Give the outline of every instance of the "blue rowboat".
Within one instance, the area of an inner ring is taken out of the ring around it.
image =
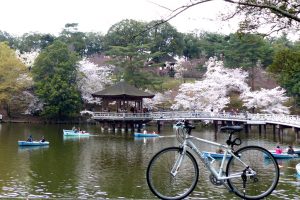
[[[90,133],[84,131],[80,131],[66,130],[65,129],[63,130],[64,136],[90,136]]]
[[[273,152],[270,153],[272,154],[274,158],[279,159],[286,159],[297,158],[300,156],[297,154],[286,154],[288,153],[277,154]],[[267,158],[270,158],[266,156],[264,156]]]
[[[47,141],[43,142],[39,141],[31,141],[33,142],[25,141],[18,141],[18,145],[21,146],[42,146],[49,145],[49,142]]]
[[[300,164],[299,162],[296,166],[296,170],[298,175],[300,176]]]
[[[154,133],[134,133],[134,137],[159,137],[159,135]]]
[[[293,148],[295,153],[296,154],[300,154],[300,148]],[[275,150],[269,150],[272,154],[275,153]],[[284,148],[283,153],[287,153],[287,149],[285,149]]]
[[[204,154],[204,156],[209,157],[216,158],[214,159],[223,158],[224,154],[223,153],[209,152],[203,152]],[[231,156],[232,155],[228,154],[227,153],[226,158],[230,158]]]

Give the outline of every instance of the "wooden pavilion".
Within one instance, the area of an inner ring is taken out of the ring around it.
[[[116,84],[96,93],[92,94],[93,97],[97,97],[102,99],[102,111],[106,112],[110,111],[119,112],[132,112],[139,113],[143,112],[143,98],[152,98],[155,96],[154,95],[143,91],[131,85],[130,85],[124,81],[121,81]],[[115,107],[109,107],[109,104],[113,102],[117,103]]]
[[[129,84],[124,81],[120,81],[114,85],[104,89],[91,95],[102,99],[101,112],[112,112],[124,115],[131,113],[134,113],[134,115],[141,114],[147,110],[143,108],[143,98],[153,98],[154,95],[143,91]],[[127,131],[132,130],[136,127],[139,131],[141,128],[143,123],[150,121],[146,118],[135,118],[130,119],[102,119],[96,120],[103,124],[103,128],[114,129],[115,131],[119,128],[123,129]]]

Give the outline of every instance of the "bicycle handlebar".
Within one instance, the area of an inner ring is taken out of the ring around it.
[[[186,129],[187,129],[187,133],[190,134],[191,134],[191,130],[196,128],[195,127],[195,126],[188,122],[190,121],[187,120],[183,120],[178,122],[177,121],[176,126],[181,126]]]

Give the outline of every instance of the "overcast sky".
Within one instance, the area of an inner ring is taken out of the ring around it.
[[[85,32],[100,32],[105,34],[112,25],[124,19],[134,19],[139,21],[150,22],[151,20],[164,19],[171,13],[163,6],[173,10],[178,7],[188,0],[2,0],[0,11],[0,30],[15,35],[21,35],[28,32],[51,33],[57,35],[64,27],[65,23],[78,23],[79,30]],[[227,34],[231,32],[235,32],[237,28],[236,23],[221,22],[218,18],[220,12],[229,9],[222,0],[215,0],[215,1],[196,6],[186,11],[169,22],[180,32],[190,32],[196,30],[223,33]]]

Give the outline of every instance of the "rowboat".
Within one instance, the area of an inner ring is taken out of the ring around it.
[[[296,170],[298,175],[300,176],[300,164],[299,162],[296,166]]]
[[[159,134],[153,133],[134,133],[134,137],[159,137]]]
[[[64,136],[90,136],[90,133],[83,131],[79,131],[67,130],[63,129]]]
[[[39,141],[31,141],[33,142],[25,141],[18,141],[18,145],[21,146],[42,146],[49,145],[49,142],[47,141],[43,142]]]
[[[289,154],[285,153],[277,154],[275,152],[271,152],[271,154],[272,154],[274,158],[279,159],[286,159],[297,158],[300,156],[297,154]],[[264,157],[268,158],[270,157],[266,156]]]
[[[293,148],[295,153],[296,154],[300,154],[300,148]],[[284,148],[283,153],[287,153],[287,149],[285,149]],[[275,150],[268,150],[272,153],[275,153]]]
[[[223,153],[209,152],[203,152],[204,154],[204,156],[209,157],[216,158],[214,159],[223,158],[224,154]],[[231,156],[232,155],[228,154],[227,153],[226,158],[230,158]]]

